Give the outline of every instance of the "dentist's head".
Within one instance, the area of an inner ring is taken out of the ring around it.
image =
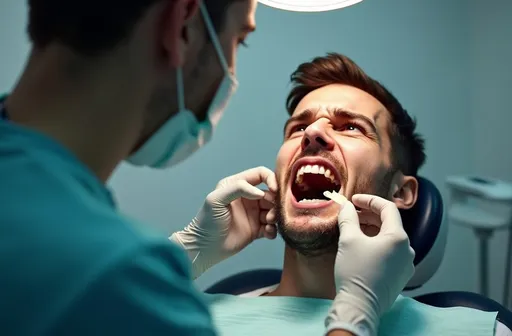
[[[126,160],[134,164],[161,168],[180,162],[208,141],[230,97],[238,86],[235,75],[237,49],[255,28],[256,0],[139,0],[128,1],[107,0],[29,0],[29,35],[34,47],[26,70],[7,103],[12,120],[35,126],[65,143],[102,176],[109,175],[120,161]],[[22,111],[15,111],[22,92],[31,96],[41,109],[39,116],[24,116]],[[103,156],[108,156],[110,168],[99,168]],[[41,115],[45,115],[45,121],[36,121]]]
[[[210,140],[213,132],[238,85],[235,72],[237,46],[245,45],[245,40],[250,33],[255,30],[255,20],[256,0],[222,0],[223,5],[211,0],[199,4],[199,14],[185,21],[183,27],[172,28],[173,33],[169,50],[170,67],[167,73],[163,70],[150,99],[148,110],[150,118],[147,123],[135,153],[128,160],[135,165],[147,165],[160,168],[175,164],[185,159]]]

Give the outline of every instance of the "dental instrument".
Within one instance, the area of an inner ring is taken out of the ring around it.
[[[348,200],[346,197],[340,194],[335,191],[329,192],[331,191],[324,191],[323,195],[328,198],[340,205],[344,205]]]

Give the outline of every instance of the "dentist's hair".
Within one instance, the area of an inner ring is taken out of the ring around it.
[[[291,75],[291,80],[293,87],[286,101],[287,112],[292,115],[300,101],[309,93],[322,87],[333,84],[342,84],[352,86],[366,92],[378,100],[390,112],[392,123],[390,133],[392,148],[392,165],[406,175],[416,176],[420,167],[424,164],[426,158],[424,140],[421,135],[416,132],[416,120],[409,115],[399,102],[383,85],[366,74],[356,63],[346,56],[336,53],[330,53],[323,57],[318,57],[309,62],[301,64]]]
[[[31,41],[36,48],[41,50],[53,42],[59,42],[78,53],[86,55],[94,55],[113,48],[129,36],[136,24],[153,5],[163,1],[176,1],[174,0],[45,0],[29,0],[28,34]],[[203,0],[215,28],[219,33],[223,28],[226,13],[231,4],[239,0]]]

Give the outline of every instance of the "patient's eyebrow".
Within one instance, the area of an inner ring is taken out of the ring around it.
[[[286,133],[286,132],[290,124],[297,122],[306,122],[307,120],[311,120],[314,114],[312,110],[308,109],[302,111],[301,112],[290,117],[286,122],[283,129],[283,133],[287,134]]]

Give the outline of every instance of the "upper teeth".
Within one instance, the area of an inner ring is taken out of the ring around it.
[[[339,183],[334,175],[330,170],[330,169],[325,167],[321,165],[306,165],[297,170],[296,181],[298,183],[302,183],[303,176],[305,173],[314,174],[318,174],[323,175],[333,183],[338,184],[340,184]]]

